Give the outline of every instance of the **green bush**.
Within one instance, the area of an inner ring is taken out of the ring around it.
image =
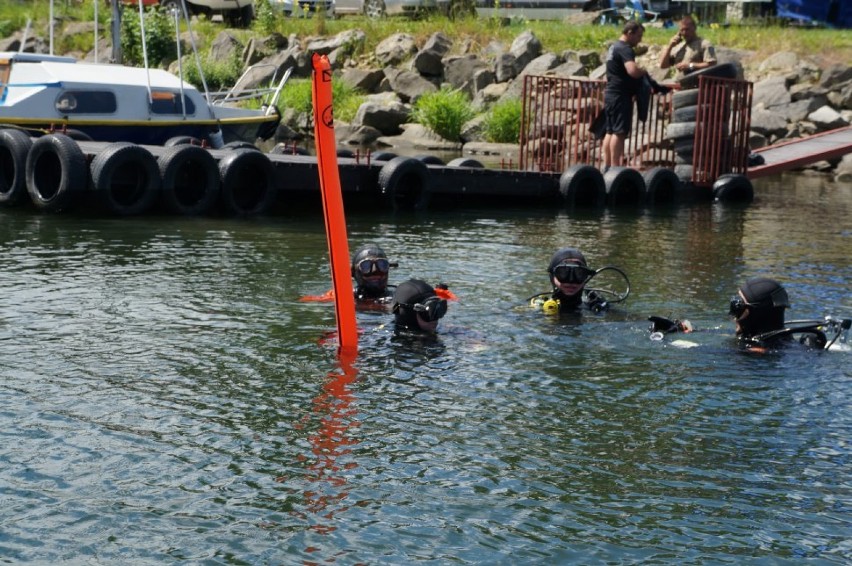
[[[443,88],[438,91],[424,95],[415,102],[413,110],[413,119],[417,122],[428,127],[443,138],[452,141],[458,141],[463,125],[473,117],[474,113],[470,107],[470,102],[466,94],[460,91],[447,88]]]
[[[230,89],[239,78],[242,72],[242,64],[239,53],[234,52],[231,58],[226,60],[216,60],[209,57],[201,58],[201,67],[208,89],[213,92]],[[196,86],[199,90],[203,90],[203,85],[195,57],[191,55],[183,59],[183,67],[184,80]]]
[[[145,37],[149,66],[157,66],[164,62],[176,60],[177,52],[173,19],[164,11],[157,9],[149,9],[144,12]],[[124,9],[121,15],[121,47],[124,64],[140,66],[144,64],[141,29],[139,23],[139,14],[136,10]]]
[[[351,122],[364,99],[363,94],[347,85],[340,80],[333,80],[332,85],[332,92],[335,120]],[[313,110],[312,93],[312,81],[308,79],[293,79],[288,82],[281,94],[279,105],[280,110],[291,108],[301,112],[309,113]]]
[[[519,141],[522,106],[520,99],[513,98],[498,103],[493,106],[486,115],[483,127],[483,133],[486,140],[490,142],[499,143],[516,143]]]
[[[269,0],[255,0],[254,4],[255,18],[253,27],[257,31],[263,34],[270,34],[277,30],[278,20],[277,16],[270,4]]]

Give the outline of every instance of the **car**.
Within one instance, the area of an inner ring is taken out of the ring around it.
[[[190,15],[199,14],[203,14],[210,18],[215,13],[220,13],[227,24],[246,27],[250,25],[254,18],[254,9],[253,0],[185,0],[186,9]],[[179,8],[182,0],[159,0],[159,5],[164,8]]]
[[[473,0],[336,0],[335,15],[354,14],[363,14],[370,18],[380,18],[385,16],[398,15],[416,16],[430,12],[439,12],[451,16],[458,15],[464,12],[473,13]]]
[[[286,16],[291,17],[309,17],[324,9],[326,16],[333,17],[336,13],[336,0],[269,0],[271,7],[276,11],[282,13]]]

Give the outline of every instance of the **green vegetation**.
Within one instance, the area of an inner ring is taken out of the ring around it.
[[[364,100],[364,95],[340,81],[332,81],[332,94],[334,102],[334,119],[350,122]],[[297,111],[307,113],[312,112],[312,82],[307,79],[291,79],[281,94],[279,105],[280,109],[292,108]]]
[[[177,55],[177,47],[174,39],[174,28],[173,19],[161,10],[151,9],[146,11],[144,23],[145,29],[145,41],[149,65],[156,66],[164,62],[169,62],[175,59]],[[144,53],[142,47],[142,35],[139,23],[139,12],[131,10],[125,10],[122,15],[121,22],[121,48],[125,64],[140,66],[144,64]]]
[[[519,99],[514,98],[505,100],[497,103],[487,112],[483,127],[483,133],[486,140],[490,142],[499,143],[514,143],[519,140],[522,105]]]
[[[474,113],[470,107],[470,101],[465,93],[447,88],[435,92],[425,94],[414,103],[412,118],[417,122],[426,126],[445,139],[458,142],[464,124],[473,117]]]

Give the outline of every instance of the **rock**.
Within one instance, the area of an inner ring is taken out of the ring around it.
[[[592,69],[602,64],[600,53],[589,50],[583,50],[579,51],[575,50],[567,50],[562,53],[562,59],[566,62],[577,62],[587,69]]]
[[[852,80],[852,66],[837,64],[828,68],[823,71],[820,80],[820,86],[829,88],[837,84],[843,83]]]
[[[489,107],[503,97],[503,96],[509,87],[509,83],[493,83],[478,91],[475,96],[472,104],[475,109],[482,110]]]
[[[791,104],[774,106],[771,111],[784,117],[789,122],[796,122],[807,119],[808,115],[826,104],[827,100],[825,96],[814,97],[791,102]]]
[[[400,126],[408,121],[411,113],[411,107],[403,103],[395,93],[385,93],[383,94],[369,95],[364,103],[360,106],[352,123],[353,126],[367,126],[375,128],[384,135],[396,135],[401,131]]]
[[[406,147],[425,150],[457,150],[461,147],[460,143],[446,140],[427,127],[420,124],[411,123],[401,125],[402,134],[397,136],[389,137],[380,137],[377,141],[393,147]]]
[[[850,83],[841,90],[839,91],[833,91],[828,94],[827,98],[834,107],[842,109],[852,109],[852,83]]]
[[[844,155],[835,169],[835,181],[839,183],[847,183],[852,184],[852,154]]]
[[[546,74],[561,77],[568,77],[587,76],[588,74],[586,67],[579,62],[575,61],[567,61],[550,69]]]
[[[451,56],[443,59],[445,80],[455,89],[467,91],[471,96],[475,95],[472,84],[473,77],[477,71],[489,68],[488,64],[474,55],[465,55],[461,56]]]
[[[767,138],[778,137],[785,135],[787,128],[787,120],[777,112],[766,110],[762,108],[758,108],[752,110],[751,121],[751,130],[767,137]]]
[[[506,82],[517,76],[517,72],[515,64],[516,60],[516,57],[510,53],[503,53],[498,56],[495,66],[495,74],[497,82]]]
[[[438,90],[435,84],[431,83],[414,71],[400,70],[393,67],[389,67],[383,70],[392,90],[399,95],[400,99],[404,102],[414,102],[426,93],[434,92]]]
[[[365,69],[351,68],[343,70],[340,76],[341,81],[350,87],[361,91],[368,94],[374,93],[380,83],[385,77],[383,69]]]
[[[399,33],[388,37],[378,44],[375,50],[375,54],[378,60],[383,66],[396,65],[406,60],[418,51],[415,42],[414,37],[409,34]]]
[[[812,122],[820,131],[825,131],[834,129],[848,125],[847,121],[843,119],[839,112],[826,105],[818,109],[807,116],[808,121]]]
[[[368,126],[361,125],[357,126],[335,121],[334,131],[336,140],[338,144],[345,145],[368,146],[372,144],[381,137],[381,133],[378,129]]]
[[[762,72],[771,71],[792,71],[799,65],[799,58],[795,53],[787,51],[783,51],[772,54],[768,57],[759,65],[758,70]]]
[[[212,43],[210,49],[210,58],[215,60],[226,61],[231,60],[236,53],[242,53],[243,49],[243,44],[237,38],[227,31],[221,31],[216,37]]]
[[[442,59],[449,51],[452,46],[452,40],[442,33],[438,32],[432,35],[426,42],[423,47],[416,55],[412,63],[414,70],[423,75],[442,77],[444,72]]]
[[[485,141],[483,135],[484,125],[487,119],[486,114],[481,114],[466,122],[463,126],[460,133],[460,137],[464,143],[467,143],[477,141]]]
[[[516,58],[515,63],[516,73],[519,74],[529,63],[540,55],[542,51],[542,47],[541,43],[532,32],[528,30],[518,35],[512,43],[509,52]]]
[[[359,29],[353,30],[346,30],[330,38],[321,38],[308,41],[305,47],[305,52],[310,56],[314,53],[325,54],[329,54],[335,51],[351,55],[358,51],[366,41],[366,33]]]
[[[767,109],[777,105],[788,104],[791,102],[791,96],[787,87],[786,77],[771,77],[761,81],[754,85],[752,105],[753,108],[762,106]]]

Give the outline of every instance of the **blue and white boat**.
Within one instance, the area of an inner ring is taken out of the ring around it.
[[[80,62],[71,57],[15,52],[0,52],[0,127],[18,127],[36,134],[53,131],[72,131],[81,137],[99,141],[126,141],[141,144],[162,145],[173,137],[186,136],[209,141],[215,147],[228,142],[267,139],[274,134],[280,119],[275,103],[286,78],[275,88],[268,89],[266,103],[261,109],[245,108],[232,104],[233,99],[215,100],[173,74],[160,69]]]

